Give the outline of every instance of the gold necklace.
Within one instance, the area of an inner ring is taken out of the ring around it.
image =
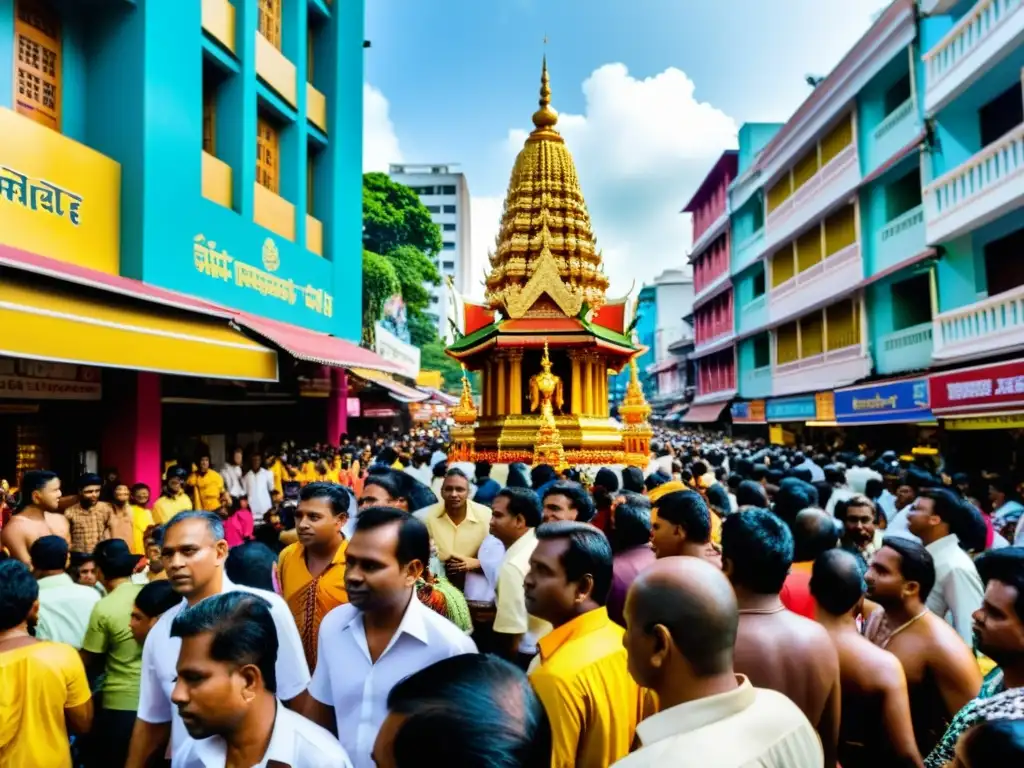
[[[885,639],[880,647],[885,650],[895,636],[909,627],[927,613],[928,609],[926,607],[918,614],[907,621],[896,629]]]
[[[749,614],[766,615],[775,614],[786,610],[786,605],[780,605],[774,608],[756,609],[741,609],[737,612],[740,614]]]

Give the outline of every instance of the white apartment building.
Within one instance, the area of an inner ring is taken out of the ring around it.
[[[451,335],[448,320],[451,309],[446,280],[451,276],[456,292],[467,293],[470,281],[471,238],[470,225],[470,199],[467,181],[464,174],[454,169],[457,164],[403,164],[390,164],[389,175],[392,180],[410,187],[420,198],[441,230],[443,246],[435,261],[442,278],[441,286],[430,286],[431,306],[428,313],[436,320],[439,336],[450,341]]]

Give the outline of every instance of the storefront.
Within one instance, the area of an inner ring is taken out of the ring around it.
[[[739,437],[750,438],[767,436],[766,400],[758,400],[734,402],[731,406],[730,411],[733,427],[733,434]]]
[[[834,392],[835,419],[845,430],[846,442],[850,448],[864,444],[879,451],[894,450],[902,454],[910,452],[915,447],[936,443],[937,423],[930,407],[928,380],[923,377],[880,382],[838,390]]]
[[[804,424],[808,421],[814,421],[817,415],[817,407],[814,395],[801,395],[790,397],[769,399],[766,404],[765,411],[766,418],[769,424],[769,435],[771,443],[781,445],[794,445],[805,435]]]

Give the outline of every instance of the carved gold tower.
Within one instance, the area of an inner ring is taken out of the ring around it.
[[[552,107],[546,58],[542,67],[539,108],[532,116],[534,127],[515,161],[485,285],[486,305],[466,308],[465,333],[448,347],[448,354],[471,369],[481,371],[481,405],[475,430],[474,455],[496,462],[516,461],[579,464],[612,464],[626,461],[622,427],[609,416],[608,371],[620,371],[641,350],[630,340],[627,299],[607,300],[608,284],[571,154],[557,128],[558,114]]]

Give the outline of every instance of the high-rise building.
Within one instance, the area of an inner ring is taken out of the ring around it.
[[[470,252],[471,248],[470,199],[467,181],[463,173],[453,169],[453,164],[391,164],[389,174],[392,180],[410,187],[419,197],[430,213],[432,220],[441,228],[442,248],[435,261],[442,278],[440,286],[430,286],[431,304],[428,314],[435,319],[440,337],[450,340],[448,278],[452,279],[456,293],[466,292],[470,282]]]

